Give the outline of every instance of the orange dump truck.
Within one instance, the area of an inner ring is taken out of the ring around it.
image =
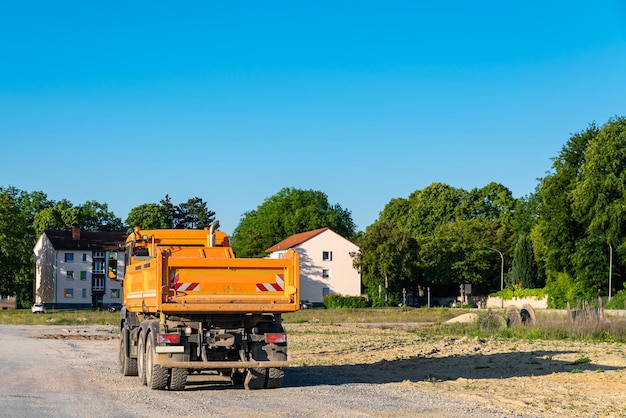
[[[281,314],[296,311],[299,307],[299,259],[296,252],[290,251],[282,259],[247,259],[235,257],[225,233],[217,230],[218,222],[203,230],[142,230],[136,227],[126,240],[124,260],[117,260],[114,252],[108,264],[109,278],[117,278],[119,266],[124,265],[123,283],[124,303],[120,317],[121,336],[119,350],[120,371],[124,376],[137,375],[141,383],[153,389],[183,390],[190,372],[211,373],[229,377],[234,384],[242,385],[247,389],[275,388],[283,386],[284,368],[288,366],[286,334],[281,324]]]

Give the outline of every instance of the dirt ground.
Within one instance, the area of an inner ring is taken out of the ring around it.
[[[359,383],[398,387],[398,392],[433,393],[500,413],[507,417],[626,417],[626,345],[621,343],[604,343],[484,338],[422,337],[417,332],[421,324],[345,324],[337,325],[285,324],[289,342],[289,358],[293,371],[306,370],[311,385],[347,385]],[[117,335],[106,332],[69,331],[42,334],[38,338],[69,339],[117,340]]]
[[[421,391],[445,392],[456,399],[479,403],[509,416],[626,417],[626,345],[618,343],[598,343],[559,341],[517,341],[494,338],[442,338],[420,337],[415,331],[419,325],[345,325],[288,325],[290,362],[295,366],[314,366],[324,370],[339,383],[357,382],[396,385]]]

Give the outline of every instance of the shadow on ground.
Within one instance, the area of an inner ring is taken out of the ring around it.
[[[499,353],[486,355],[480,354],[427,358],[419,356],[391,361],[380,361],[376,363],[332,366],[304,366],[287,368],[284,387],[297,387],[323,385],[337,385],[357,383],[381,384],[408,381],[438,381],[455,380],[459,378],[472,379],[481,379],[504,378],[548,375],[553,373],[585,371],[605,371],[619,369],[615,367],[595,364],[584,359],[577,361],[554,360],[556,356],[569,353],[573,354],[577,352],[565,350],[561,351],[543,351]]]

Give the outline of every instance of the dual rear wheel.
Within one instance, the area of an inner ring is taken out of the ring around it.
[[[139,379],[143,385],[147,385],[150,389],[165,390],[163,389],[176,390],[184,390],[187,383],[187,369],[168,369],[161,367],[161,365],[155,362],[156,351],[154,349],[154,343],[151,336],[149,332],[145,339],[141,333],[138,346],[137,359]]]
[[[124,329],[120,336],[119,355],[118,360],[120,373],[124,376],[138,376],[138,370],[137,359],[131,358],[128,355],[127,347],[126,345],[128,341],[127,337],[128,331]]]

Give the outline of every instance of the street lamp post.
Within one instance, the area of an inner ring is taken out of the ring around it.
[[[612,288],[611,290],[612,284],[612,274],[613,254],[613,249],[611,244],[610,242],[608,243],[610,251],[609,258],[609,269],[608,286],[608,299],[610,302],[612,295]]]
[[[501,290],[503,290],[504,285],[503,287],[504,281],[503,282],[504,263],[504,257],[502,253],[498,250],[497,249],[486,246],[484,247],[486,248],[495,251],[500,254],[501,260],[501,272],[500,276],[501,280]]]

